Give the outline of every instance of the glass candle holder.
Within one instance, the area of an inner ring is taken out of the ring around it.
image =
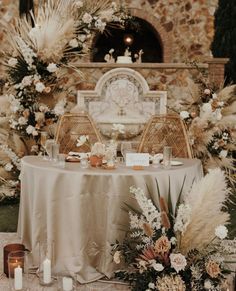
[[[8,266],[9,282],[9,286],[11,291],[26,291],[28,288],[28,282],[27,253],[26,251],[13,251],[15,252],[10,252],[8,256]]]
[[[25,250],[25,246],[22,244],[17,243],[13,244],[9,244],[5,246],[4,246],[3,250],[4,256],[4,273],[5,273],[8,278],[9,276],[8,261],[8,257],[9,253],[17,251],[23,251]]]
[[[52,286],[54,283],[54,279],[52,275],[52,268],[54,259],[53,248],[53,243],[51,242],[39,242],[39,274],[38,272],[39,277],[39,281],[40,285],[45,286]]]
[[[172,147],[168,146],[165,146],[163,150],[163,166],[165,169],[169,169],[171,168],[172,152]]]

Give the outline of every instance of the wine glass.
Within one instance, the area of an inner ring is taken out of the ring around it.
[[[43,150],[43,159],[46,160],[47,160],[46,153],[46,142],[48,138],[48,133],[46,131],[42,131],[40,135],[40,145],[42,146]]]
[[[126,159],[126,154],[129,152],[133,152],[132,146],[131,142],[122,142],[121,145],[121,153],[125,162]]]

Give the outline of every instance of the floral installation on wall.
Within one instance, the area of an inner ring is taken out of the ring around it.
[[[1,116],[4,117],[1,123],[1,127],[9,130],[9,125],[4,121],[9,120],[10,128],[20,137],[21,141],[25,146],[25,153],[39,153],[40,132],[46,130],[53,136],[58,118],[70,109],[72,105],[67,98],[70,93],[67,86],[69,82],[68,71],[74,70],[78,74],[78,78],[82,78],[79,67],[82,58],[90,49],[92,37],[95,32],[105,33],[109,30],[109,26],[115,25],[121,27],[124,23],[125,19],[129,17],[125,12],[123,8],[117,6],[115,2],[110,3],[108,0],[88,1],[73,0],[69,1],[65,0],[49,0],[37,9],[37,13],[32,16],[33,23],[27,22],[26,18],[16,19],[12,26],[8,28],[8,37],[9,49],[5,51],[4,57],[5,61],[4,65],[7,67],[8,79],[4,86],[4,96],[2,96],[0,101],[6,110],[1,110]],[[0,144],[9,143],[9,140],[5,141],[0,140]],[[2,169],[6,170],[6,166],[3,161]],[[12,175],[17,176],[11,168]]]
[[[206,77],[200,72],[199,80],[195,80],[195,84],[191,83],[188,88],[189,94],[186,94],[184,98],[180,98],[177,100],[170,100],[169,103],[171,105],[170,109],[180,114],[180,116],[186,125],[189,138],[193,151],[194,156],[201,160],[206,171],[211,168],[220,167],[225,170],[228,175],[228,178],[233,179],[233,173],[235,166],[235,160],[232,153],[236,151],[236,129],[235,125],[236,121],[236,86],[234,85],[226,87],[222,89],[217,89],[209,83]]]
[[[234,271],[234,267],[229,265],[232,261],[232,255],[235,254],[236,239],[229,239],[228,230],[226,226],[229,222],[229,215],[224,209],[225,203],[229,196],[229,192],[224,172],[218,168],[213,170],[198,182],[194,184],[188,195],[182,200],[180,192],[176,207],[172,206],[171,195],[167,195],[168,201],[159,193],[159,205],[155,205],[147,196],[141,188],[130,187],[130,191],[134,196],[138,205],[137,209],[129,207],[126,203],[126,208],[129,212],[130,226],[123,243],[116,242],[112,247],[113,260],[119,269],[114,273],[117,278],[129,282],[132,291],[149,291],[156,290],[160,291],[173,290],[179,291],[190,290],[209,290],[220,291],[227,290],[226,275]]]

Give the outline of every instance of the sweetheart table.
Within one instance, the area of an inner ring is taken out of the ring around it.
[[[184,165],[174,166],[167,170],[150,166],[142,170],[134,170],[122,164],[118,164],[116,169],[108,170],[97,168],[82,169],[79,163],[66,163],[65,168],[59,168],[51,162],[43,160],[42,157],[26,156],[22,159],[21,182],[21,195],[18,228],[18,234],[22,242],[33,254],[36,261],[38,242],[47,241],[54,241],[54,272],[61,272],[70,270],[77,274],[78,282],[85,283],[97,280],[105,276],[110,278],[115,268],[110,254],[111,248],[111,243],[123,238],[128,225],[128,215],[122,208],[124,201],[136,207],[135,200],[129,192],[130,186],[142,187],[157,205],[158,203],[157,180],[161,195],[167,197],[170,177],[170,184],[173,208],[185,177],[184,194],[189,190],[194,180],[198,181],[203,175],[201,162],[196,159],[179,159]]]

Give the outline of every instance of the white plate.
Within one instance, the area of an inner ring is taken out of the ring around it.
[[[174,166],[184,165],[183,164],[183,162],[179,161],[177,161],[173,160],[175,161],[171,161],[171,165]]]
[[[172,162],[171,160],[171,166],[178,166],[183,165],[183,162],[179,161],[177,161],[173,160]],[[163,161],[161,163],[163,166]]]

